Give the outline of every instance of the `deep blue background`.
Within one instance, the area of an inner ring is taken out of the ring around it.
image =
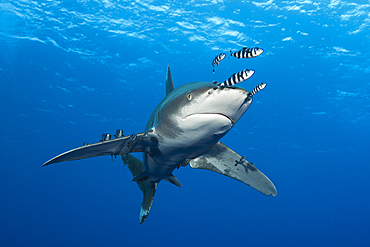
[[[369,1],[290,1],[192,1],[187,3],[140,1],[4,1],[0,2],[0,127],[1,131],[0,196],[0,246],[268,246],[367,246],[369,242],[370,220],[369,204],[370,80]],[[143,131],[151,112],[165,95],[165,73],[166,65],[170,65],[175,86],[194,81],[223,81],[232,74],[246,68],[255,69],[255,76],[239,85],[249,90],[263,81],[268,87],[256,95],[252,106],[234,128],[221,140],[237,152],[244,155],[272,180],[278,191],[277,197],[268,197],[235,180],[210,172],[186,167],[174,172],[183,185],[181,189],[165,182],[159,184],[150,215],[144,225],[139,225],[138,218],[142,195],[128,170],[118,158],[112,162],[109,156],[42,167],[43,162],[62,152],[80,145],[99,141],[103,132],[113,133],[121,127],[127,135]],[[214,56],[222,52],[239,49],[245,46],[257,46],[266,50],[260,57],[246,60],[224,59],[213,75],[211,63]]]

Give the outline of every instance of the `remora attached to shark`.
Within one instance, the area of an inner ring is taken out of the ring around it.
[[[174,169],[189,164],[191,168],[207,169],[230,177],[240,181],[267,195],[275,196],[277,192],[275,187],[271,181],[251,163],[219,141],[237,122],[247,110],[252,102],[253,94],[246,90],[238,87],[227,87],[218,85],[213,82],[196,82],[186,84],[174,89],[170,70],[168,66],[166,82],[166,96],[156,108],[150,117],[144,132],[127,136],[118,136],[114,139],[83,146],[63,153],[47,161],[43,166],[60,162],[76,160],[105,155],[122,155],[122,160],[127,165],[143,193],[143,200],[140,213],[140,223],[144,222],[149,213],[158,184],[162,179],[181,187],[181,183],[172,173]],[[143,152],[143,162],[128,153]]]

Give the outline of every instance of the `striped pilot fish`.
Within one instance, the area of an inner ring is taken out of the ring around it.
[[[232,86],[241,82],[248,79],[249,78],[254,74],[254,70],[248,69],[244,69],[246,70],[243,70],[230,76],[228,79],[221,83],[219,83],[219,86]]]
[[[215,71],[214,67],[217,65],[218,66],[221,60],[222,61],[226,56],[226,54],[224,53],[220,53],[220,54],[215,56],[215,58],[214,58],[212,63],[213,69],[213,74]]]
[[[253,89],[253,90],[251,94],[251,96],[255,95],[256,93],[260,91],[266,87],[266,83],[262,83],[258,85]]]
[[[233,53],[230,49],[230,56],[233,56],[239,59],[242,58],[252,58],[258,56],[262,54],[264,50],[262,48],[254,47],[249,47],[251,48],[243,47],[245,48]]]

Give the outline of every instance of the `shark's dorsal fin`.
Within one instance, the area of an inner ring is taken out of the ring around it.
[[[271,195],[276,196],[277,192],[275,187],[271,181],[251,163],[246,160],[246,158],[241,156],[220,142],[218,142],[205,154],[197,158],[190,160],[190,166],[193,168],[205,169],[213,171],[230,177],[240,181],[248,185],[262,193],[266,195]]]
[[[171,74],[170,68],[168,65],[167,69],[166,78],[166,96],[175,89],[174,88],[174,87]]]

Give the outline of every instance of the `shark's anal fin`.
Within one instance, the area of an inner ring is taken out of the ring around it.
[[[166,95],[167,95],[174,90],[174,87],[171,74],[170,68],[168,65],[167,69],[166,78]]]
[[[156,183],[152,181],[136,181],[139,187],[143,194],[143,199],[141,207],[139,219],[141,225],[144,222],[148,216],[153,202],[154,196],[156,191],[157,183]],[[133,177],[135,177],[143,172],[144,172],[145,168],[143,162],[139,159],[135,157],[130,154],[125,154],[121,156],[123,161],[125,165],[127,165]]]
[[[126,153],[137,152],[142,152],[148,147],[152,146],[154,139],[156,142],[156,137],[152,137],[153,131],[146,131],[148,132],[143,132],[136,135],[125,136],[114,139],[109,140],[79,147],[68,151],[61,154],[51,159],[42,165],[45,166],[53,163],[57,163],[67,161],[78,160],[93,157],[107,155],[121,155]]]
[[[271,195],[276,196],[277,192],[275,187],[271,181],[251,163],[249,163],[246,159],[235,152],[220,142],[218,142],[205,154],[197,158],[190,160],[190,165],[192,168],[205,169],[213,171],[230,177],[240,181],[248,185],[266,195]]]

